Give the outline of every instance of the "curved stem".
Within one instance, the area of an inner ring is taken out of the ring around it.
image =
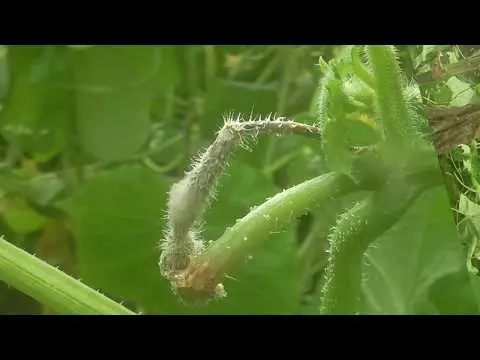
[[[224,234],[200,255],[192,260],[188,268],[172,284],[185,302],[202,301],[212,298],[218,293],[221,280],[226,274],[231,272],[238,266],[247,260],[250,255],[269,239],[271,234],[291,224],[296,218],[310,209],[330,200],[341,197],[357,189],[357,185],[347,176],[335,173],[328,173],[312,179],[293,187],[278,194],[253,210],[227,230]],[[185,299],[188,295],[189,299]]]

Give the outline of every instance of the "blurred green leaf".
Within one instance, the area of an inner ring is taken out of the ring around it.
[[[436,84],[432,87],[430,88],[429,95],[431,99],[431,100],[440,105],[449,105],[453,98],[453,92],[451,88],[446,84],[444,83],[439,83],[441,84]]]
[[[163,92],[171,86],[177,84],[179,80],[180,76],[178,67],[176,59],[176,46],[158,46],[156,49],[159,55],[159,67],[157,75],[156,73],[155,89],[157,93]]]
[[[329,120],[325,125],[323,135],[322,147],[324,154],[326,163],[330,171],[334,171],[348,175],[350,175],[354,159],[353,154],[349,151],[349,147],[346,138],[346,129],[344,123],[336,120]]]
[[[480,299],[475,293],[475,291],[472,286],[472,280],[480,291],[480,278],[470,278],[471,275],[467,273],[465,268],[461,271],[447,275],[434,283],[430,290],[429,297],[430,301],[434,304],[437,310],[441,314],[480,314]]]
[[[204,106],[204,112],[201,121],[203,136],[210,136],[223,125],[223,116],[229,113],[241,114],[247,118],[252,114],[257,115],[267,115],[274,112],[276,108],[276,88],[268,85],[259,85],[243,82],[238,82],[226,80],[217,80],[206,95]]]
[[[297,122],[312,125],[314,125],[318,122],[314,113],[306,112],[301,112],[303,113],[299,113],[291,117]]]
[[[219,80],[214,82],[206,95],[204,105],[204,110],[201,120],[201,134],[211,140],[213,136],[223,125],[225,115],[232,113],[236,116],[240,114],[247,119],[253,114],[255,116],[261,115],[263,117],[275,112],[277,100],[277,95],[276,88],[272,86],[258,85],[250,83],[225,80]],[[239,150],[236,156],[245,161],[253,163],[257,167],[261,168],[263,165],[264,156],[267,152],[268,144],[266,137],[262,137],[257,143],[250,142],[253,152]]]
[[[31,208],[24,199],[16,198],[17,199],[4,200],[4,205],[0,204],[0,212],[3,216],[7,224],[19,235],[25,235],[36,231],[40,229],[44,226],[46,219]]]
[[[168,282],[161,277],[157,264],[160,253],[158,243],[162,236],[164,221],[164,209],[168,187],[168,182],[139,166],[124,166],[99,175],[90,181],[76,192],[67,207],[72,219],[81,277],[93,287],[100,288],[108,294],[138,303],[149,312],[167,313],[181,307],[170,291]]]
[[[68,45],[69,48],[76,50],[86,50],[92,47],[97,46],[95,45]]]
[[[373,145],[377,143],[381,140],[380,132],[377,131],[377,125],[375,120],[370,116],[366,114],[360,113],[353,113],[348,116],[348,124],[346,128],[347,143],[353,146],[369,146]]]
[[[424,302],[429,293],[430,286],[442,277],[459,271],[466,264],[460,241],[449,207],[449,201],[443,188],[436,188],[422,195],[410,210],[392,229],[375,241],[374,245],[369,250],[366,257],[364,292],[365,302],[363,312],[381,314],[413,314],[419,303]]]
[[[29,185],[28,194],[29,198],[34,201],[40,206],[44,206],[48,205],[51,201],[65,189],[65,185],[63,181],[55,174],[47,174],[43,175],[40,175],[33,178],[29,181]]]
[[[76,52],[75,65],[76,111],[79,134],[85,151],[103,160],[120,160],[132,155],[146,142],[150,128],[150,104],[153,97],[153,85],[159,63],[158,53],[156,47],[146,46],[104,46],[90,48],[84,51]]]
[[[4,100],[3,99],[7,91],[10,79],[7,58],[7,47],[5,46],[0,46],[0,100]],[[1,110],[1,106],[0,104],[0,108]]]
[[[478,232],[480,229],[480,205],[476,204],[463,194],[461,194],[458,206],[458,211],[464,215],[474,225]],[[467,278],[471,287],[471,290],[474,296],[478,311],[480,312],[480,276],[472,274],[470,272],[466,275],[462,274],[463,278],[462,279],[465,283],[465,278]],[[472,236],[476,236],[476,234],[468,234],[467,241],[473,241]],[[467,245],[468,247],[472,244],[468,243]],[[478,250],[478,242],[476,246]]]
[[[265,136],[246,142],[253,150],[237,149],[218,188],[217,198],[206,212],[202,235],[207,240],[215,240],[239,218],[277,192],[329,170],[350,174],[359,179],[374,173],[381,179],[385,172],[377,152],[367,152],[352,165],[351,145],[369,145],[376,142],[372,96],[352,74],[350,47],[275,46],[118,46],[76,45],[52,46],[0,46],[0,232],[23,240],[28,248],[38,252],[39,246],[36,231],[44,229],[46,220],[58,220],[59,210],[66,209],[71,216],[81,278],[122,302],[128,301],[146,313],[178,314],[270,314],[317,313],[321,286],[318,278],[325,256],[326,231],[334,224],[335,217],[361,198],[359,193],[321,209],[309,212],[299,225],[272,237],[249,260],[224,280],[228,298],[200,307],[188,307],[181,305],[158,270],[159,244],[165,222],[167,193],[171,184],[187,170],[190,155],[212,141],[226,114],[264,116],[283,108],[281,116],[291,116],[298,122],[313,124],[317,122],[318,94],[314,95],[319,75],[317,59],[336,65],[335,79],[329,88],[328,115],[331,119],[320,141],[299,136]],[[468,273],[466,251],[458,241],[446,198],[439,189],[422,196],[401,223],[376,241],[366,256],[364,312],[383,313],[451,314],[458,313],[474,314],[480,312],[480,278]],[[423,85],[421,94],[432,103],[455,107],[480,102],[477,72]],[[436,57],[441,53],[444,64],[451,64],[468,55],[463,46],[448,51],[444,45],[398,47],[407,78],[430,73]],[[459,210],[480,228],[480,207],[462,196]],[[313,228],[316,233],[309,246],[301,247]],[[21,169],[24,160],[35,162],[34,168]],[[141,161],[157,173],[140,166],[125,165]],[[21,304],[15,311],[30,311]],[[1,312],[11,311],[11,305],[5,305]],[[0,288],[0,304],[6,294]],[[92,161],[100,160],[100,169]]]
[[[11,46],[8,50],[9,75],[11,79],[5,101],[4,108],[0,116],[0,129],[9,142],[16,144],[23,150],[32,153],[50,157],[61,151],[66,142],[65,134],[70,124],[71,119],[70,94],[59,87],[61,81],[65,81],[68,75],[67,57],[65,55],[65,49],[57,47],[23,46]]]
[[[419,45],[420,49],[415,52],[420,52],[413,61],[415,67],[418,73],[420,71],[425,71],[431,68],[430,64],[439,54],[451,45]],[[420,67],[418,66],[423,65]]]
[[[294,239],[291,234],[272,234],[272,239],[261,253],[254,254],[252,260],[237,274],[230,274],[238,280],[226,280],[225,284],[230,295],[227,299],[212,303],[202,308],[191,308],[182,306],[170,291],[167,282],[161,277],[157,267],[159,252],[156,245],[162,235],[161,228],[164,221],[162,213],[168,188],[166,182],[158,179],[146,170],[136,167],[124,167],[104,174],[92,180],[74,196],[69,206],[73,221],[82,278],[90,284],[116,296],[140,303],[147,312],[162,313],[176,312],[181,313],[286,313],[294,311],[299,302],[299,289]],[[205,239],[215,239],[238,217],[243,216],[251,206],[264,200],[267,195],[273,195],[276,189],[254,171],[245,166],[236,163],[230,179],[227,177],[220,190],[218,202],[206,218]],[[251,193],[251,181],[256,183],[255,192]]]
[[[470,101],[474,94],[474,90],[472,89],[472,85],[461,80],[456,77],[451,77],[447,82],[448,87],[452,90],[452,99],[449,105],[459,107],[464,106],[470,103]]]
[[[459,198],[458,209],[459,212],[469,218],[469,220],[473,223],[476,228],[480,230],[480,205],[472,201],[466,196],[462,194],[461,194]]]
[[[476,314],[480,313],[480,278],[478,275],[474,275],[470,273],[469,272],[468,276],[473,294],[477,305],[477,309],[479,309]]]
[[[310,147],[306,147],[301,148],[296,157],[289,161],[284,170],[285,172],[285,180],[282,184],[283,188],[289,187],[295,185],[326,172],[327,170],[323,157]]]

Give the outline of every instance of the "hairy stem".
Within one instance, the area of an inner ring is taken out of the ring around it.
[[[204,211],[214,196],[216,184],[227,166],[230,153],[237,147],[245,144],[245,140],[251,137],[255,137],[261,134],[299,134],[319,138],[320,131],[317,127],[278,118],[271,118],[243,121],[239,115],[235,120],[232,116],[227,118],[224,125],[218,134],[216,139],[196,161],[191,169],[183,179],[173,185],[169,193],[168,210],[168,224],[166,233],[161,245],[163,250],[159,263],[162,274],[168,278],[174,277],[176,272],[184,270],[188,265],[191,257],[203,251],[203,243],[199,235],[198,225]]]
[[[225,275],[247,260],[249,256],[269,238],[270,234],[287,226],[298,217],[313,207],[318,206],[326,201],[341,197],[357,189],[350,177],[334,173],[328,173],[293,187],[278,194],[252,211],[230,228],[216,241],[200,255],[192,259],[188,268],[173,281],[173,286],[187,303],[208,300],[222,292],[223,288],[220,283]]]
[[[110,299],[84,284],[34,256],[11,244],[0,236],[0,280],[12,286],[51,308],[59,314],[94,315],[135,315],[135,313]]]
[[[362,46],[354,46],[352,49],[352,66],[355,73],[358,77],[360,79],[372,89],[375,89],[375,80],[373,76],[362,62],[361,57]]]
[[[377,112],[380,118],[387,141],[384,146],[388,160],[393,162],[402,159],[397,155],[414,148],[419,138],[410,119],[406,100],[403,92],[402,75],[397,59],[396,51],[393,46],[384,46],[374,45],[368,47],[369,60],[373,71],[375,83],[377,106]]]
[[[388,230],[401,218],[414,202],[426,189],[443,184],[439,170],[431,168],[411,175],[406,179],[395,175],[391,177],[381,189],[365,199],[340,216],[335,227],[329,237],[330,245],[328,262],[324,277],[324,284],[322,290],[322,304],[319,311],[323,314],[355,314],[359,312],[362,275],[362,263],[364,254],[370,245],[381,235]]]

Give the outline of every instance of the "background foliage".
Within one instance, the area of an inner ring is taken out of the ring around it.
[[[276,113],[310,124],[316,121],[315,95],[320,78],[319,55],[327,61],[338,54],[340,47],[327,46],[43,46],[0,47],[0,102],[0,233],[12,242],[137,311],[148,313],[255,313],[318,313],[320,281],[326,258],[326,236],[338,213],[353,203],[359,195],[350,196],[324,208],[315,209],[300,219],[294,228],[271,235],[271,239],[225,282],[229,294],[226,299],[198,308],[185,307],[179,303],[158,271],[158,244],[165,222],[166,192],[190,165],[190,159],[213,139],[227,112],[263,114]],[[363,313],[478,313],[480,304],[480,282],[466,267],[467,254],[454,224],[446,191],[441,187],[423,194],[400,222],[376,241],[366,256],[363,289]],[[327,166],[318,141],[298,137],[263,137],[248,151],[237,152],[220,184],[216,204],[206,212],[203,238],[213,241],[253,207],[281,190],[326,172]],[[455,76],[420,86],[425,101],[457,106],[478,102],[476,76]],[[444,63],[456,63],[470,47],[409,46],[400,48],[402,66],[410,79],[436,68],[440,54]],[[51,313],[49,309],[0,282],[0,313]]]

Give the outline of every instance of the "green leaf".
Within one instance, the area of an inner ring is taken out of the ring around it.
[[[59,86],[63,81],[63,86],[68,76],[68,69],[66,53],[66,49],[60,47],[24,46],[13,46],[8,49],[8,58],[11,81],[8,90],[0,120],[2,132],[11,143],[16,144],[23,150],[39,156],[48,158],[57,154],[67,143],[65,135],[71,122],[71,94]]]
[[[324,164],[321,152],[322,140],[293,135],[276,138],[273,154],[271,157],[273,161],[263,169],[266,174],[272,174],[275,179],[275,183],[282,188],[287,188],[327,171]],[[314,125],[316,118],[308,113],[302,113],[293,116],[292,119],[299,123]]]
[[[348,114],[346,124],[346,136],[348,144],[354,146],[370,146],[378,143],[381,139],[380,133],[377,127],[377,123],[375,119],[368,114],[357,112]]]
[[[324,129],[322,146],[324,153],[326,163],[329,169],[343,174],[350,175],[354,159],[353,155],[349,148],[345,134],[346,134],[345,124],[339,121],[334,120],[330,120],[325,123]]]
[[[389,314],[413,314],[419,303],[424,302],[429,293],[430,286],[442,277],[459,271],[465,264],[461,243],[449,207],[449,201],[443,188],[437,188],[427,192],[420,197],[406,215],[389,231],[379,238],[369,250],[366,256],[365,280],[363,285],[364,291],[364,313]]]
[[[132,155],[146,142],[150,128],[150,105],[152,98],[152,87],[156,74],[158,63],[157,49],[150,46],[104,46],[90,48],[86,50],[75,52],[76,113],[78,122],[78,128],[83,147],[86,151],[103,160],[119,160]]]
[[[225,114],[232,113],[236,116],[240,114],[248,119],[251,115],[258,116],[258,115],[265,116],[275,112],[277,101],[277,95],[276,88],[272,86],[258,85],[245,82],[240,82],[225,80],[218,80],[213,83],[205,97],[204,110],[201,119],[201,132],[203,136],[210,139],[223,125]],[[268,151],[268,142],[267,137],[262,137],[257,143],[250,142],[252,151],[239,150],[236,155],[240,159],[246,162],[250,162],[256,167],[261,168],[264,164],[264,158]]]
[[[5,203],[0,210],[6,222],[16,234],[25,235],[34,232],[40,229],[44,226],[46,219],[31,208],[24,199],[13,199]]]
[[[277,100],[276,87],[268,85],[258,85],[245,82],[241,82],[225,80],[218,80],[213,82],[204,100],[204,111],[201,118],[201,131],[203,136],[210,137],[223,125],[223,117],[228,113],[241,114],[247,118],[249,118],[251,114],[264,116],[274,112],[276,108]]]
[[[330,117],[324,121],[323,148],[327,164],[332,171],[337,171],[344,174],[350,174],[353,159],[352,146],[372,145],[380,140],[379,132],[377,134],[375,120],[370,115],[358,112],[356,108],[344,92],[344,88],[338,80],[333,80],[328,85],[328,91],[329,95],[328,104],[328,110]]]
[[[444,83],[439,83],[441,84],[436,84],[429,89],[429,95],[431,99],[431,100],[440,105],[449,105],[453,98],[453,94],[452,90],[448,85]]]
[[[331,60],[335,67],[335,72],[342,78],[346,77],[353,73],[352,58],[352,53],[353,45],[344,45],[339,48],[334,60]]]
[[[291,159],[282,170],[282,172],[276,175],[276,180],[282,188],[288,188],[309,179],[317,176],[328,171],[325,164],[323,156],[316,151],[318,149],[304,146],[299,148],[296,152],[291,152],[292,156]]]
[[[168,183],[142,167],[136,166],[125,166],[98,175],[87,183],[74,194],[67,207],[72,219],[81,277],[89,284],[119,298],[136,302],[149,310],[153,307],[158,313],[168,313],[180,307],[170,293],[169,285],[161,276],[157,266],[159,255],[158,242],[162,235],[162,227],[164,223],[164,212]]]
[[[95,45],[68,45],[68,47],[74,50],[86,50],[92,47],[97,46]]]
[[[366,84],[356,77],[352,77],[344,80],[342,84],[342,90],[345,94],[348,101],[362,108],[362,110],[372,114],[374,113],[375,107],[374,100],[375,102],[375,94],[372,88],[368,87]]]
[[[446,82],[447,86],[451,89],[452,93],[452,99],[449,106],[454,106],[459,107],[464,106],[470,103],[470,101],[475,93],[473,89],[472,90],[472,85],[461,80],[456,77],[452,77]]]
[[[157,51],[160,55],[160,63],[158,71],[156,78],[155,85],[157,92],[163,92],[171,86],[176,84],[179,82],[180,78],[179,70],[176,59],[176,46],[158,46]]]
[[[168,188],[166,182],[158,179],[145,169],[138,167],[124,167],[103,174],[92,180],[75,195],[68,207],[72,216],[82,278],[88,283],[100,288],[107,293],[125,299],[138,302],[147,313],[291,313],[298,306],[300,295],[294,239],[290,233],[279,234],[237,274],[230,274],[238,280],[228,280],[229,295],[227,299],[200,308],[183,306],[169,289],[169,285],[160,275],[157,264],[159,254],[157,243],[160,238],[164,217],[163,212]],[[219,190],[218,200],[207,214],[204,236],[206,240],[212,240],[221,235],[226,227],[248,211],[249,207],[264,200],[265,196],[274,194],[277,190],[253,170],[235,163]],[[254,193],[250,185],[256,183]]]
[[[417,72],[422,71],[426,71],[431,68],[430,64],[435,58],[437,56],[447,48],[450,46],[448,45],[421,45],[421,49],[420,53],[413,61],[415,67]],[[422,64],[424,65],[420,68],[417,68]]]
[[[356,108],[351,102],[347,95],[344,91],[344,87],[340,80],[333,80],[328,84],[329,98],[329,102],[328,107],[331,118],[342,122],[345,120],[345,115],[356,110]]]
[[[441,314],[478,314],[480,311],[480,298],[475,294],[475,290],[472,285],[476,285],[478,289],[477,291],[480,290],[480,279],[472,277],[467,272],[464,267],[462,271],[447,275],[434,283],[430,290],[429,297],[430,301],[434,304],[437,310]]]
[[[315,125],[317,122],[317,120],[315,114],[310,112],[304,112],[296,114],[292,118],[297,122],[298,122],[311,125]]]
[[[7,91],[8,85],[10,80],[9,76],[9,72],[7,56],[7,47],[3,46],[0,46],[0,100],[4,100],[3,99]],[[0,106],[0,111],[1,109],[1,104]]]
[[[480,312],[480,278],[478,275],[476,276],[470,273],[469,272],[469,277],[468,275],[470,282],[472,291],[475,298],[476,303],[479,310],[477,313]]]
[[[480,205],[472,201],[466,196],[462,194],[461,193],[459,200],[458,208],[459,212],[463,214],[470,219],[477,229],[480,229]]]
[[[464,195],[462,193],[458,206],[458,210],[468,218],[468,219],[479,232],[480,229],[480,205],[473,202]],[[480,312],[480,276],[472,274],[470,271],[468,274],[468,278],[475,301]],[[475,239],[476,234],[469,233],[467,237],[467,241],[477,241],[477,244],[473,243],[474,244],[468,243],[467,246],[469,249],[471,245],[476,245],[477,252],[479,247],[478,240],[479,239]],[[467,259],[467,261],[471,262],[471,259]],[[467,254],[468,257],[472,254]],[[469,267],[467,265],[466,269]]]
[[[30,199],[34,201],[38,204],[42,206],[46,206],[58,195],[65,189],[65,185],[63,181],[55,174],[45,174],[34,177],[29,182],[28,195]]]

